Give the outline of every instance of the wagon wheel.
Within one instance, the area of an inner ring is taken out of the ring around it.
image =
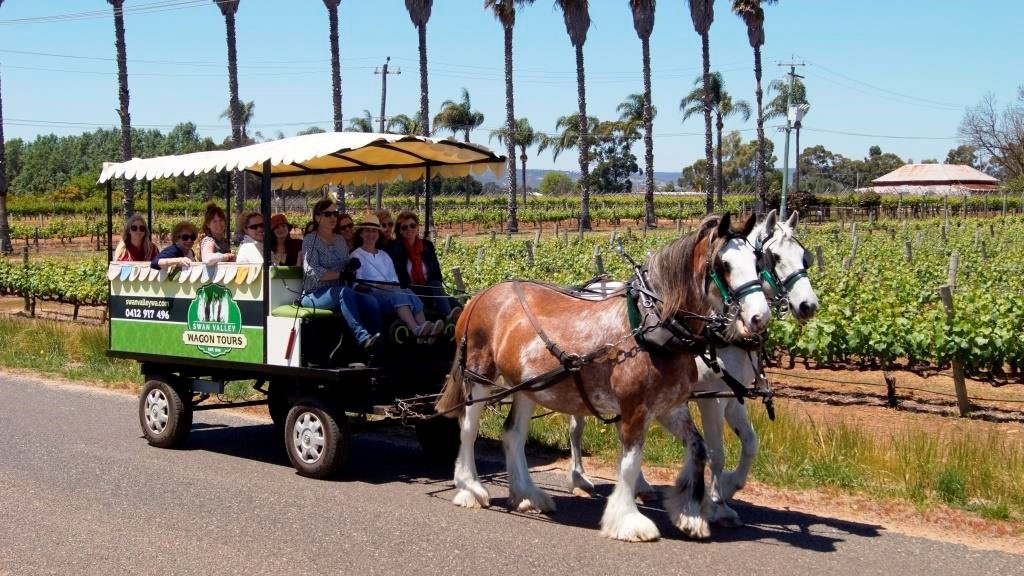
[[[314,398],[305,398],[300,400],[289,410],[284,428],[285,444],[289,459],[300,475],[320,479],[328,478],[340,470],[347,459],[351,437],[345,416],[337,412]]]
[[[190,394],[160,378],[155,378],[146,382],[139,398],[139,418],[143,433],[150,445],[165,448],[177,446],[184,440],[190,431],[193,417],[193,413]]]
[[[452,466],[456,459],[460,445],[460,429],[457,420],[445,417],[435,417],[430,419],[422,420],[415,423],[415,430],[418,442],[428,460],[439,465]]]

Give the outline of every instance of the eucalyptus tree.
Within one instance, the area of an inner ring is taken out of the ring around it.
[[[543,140],[543,135],[535,131],[530,124],[528,118],[520,118],[516,120],[515,127],[511,138],[506,138],[507,128],[498,129],[491,131],[490,139],[496,138],[499,142],[508,145],[514,155],[515,147],[520,149],[519,159],[521,163],[522,181],[522,199],[524,206],[526,203],[528,190],[526,180],[526,167],[528,158],[527,151],[531,147],[540,145]]]
[[[724,87],[724,82],[720,72],[710,73],[709,89],[711,106],[716,118],[715,122],[717,139],[716,147],[715,184],[714,189],[717,195],[717,200],[721,204],[724,185],[722,170],[722,136],[724,125],[724,120],[734,115],[741,115],[745,121],[750,119],[751,107],[746,101],[741,100],[734,102]],[[683,112],[683,121],[697,114],[703,112],[705,97],[703,77],[698,77],[695,81],[695,88],[680,101],[680,108]]]
[[[130,160],[133,156],[132,151],[132,141],[131,122],[129,108],[129,97],[123,4],[125,0],[107,0],[113,9],[115,36],[115,47],[117,56],[119,108],[117,111],[121,121],[121,145],[122,161]],[[122,211],[125,219],[129,218],[134,212],[134,180],[124,178],[123,187]]]
[[[235,15],[238,9],[240,0],[213,0],[214,4],[218,6],[225,20],[226,34],[229,92],[229,104],[232,145],[237,148],[243,145],[242,124],[242,117],[243,111],[239,100],[238,87],[236,36]],[[232,185],[235,202],[235,212],[240,214],[244,208],[245,191],[244,186],[244,174],[235,170],[232,174]],[[240,231],[235,231],[236,239],[241,240]]]
[[[332,73],[331,71],[332,83],[333,123],[335,133],[343,131],[342,96],[340,65],[338,10],[340,0],[322,0],[328,12],[329,24],[329,33]]]
[[[642,53],[643,87],[642,118],[644,129],[645,161],[645,221],[648,227],[656,227],[656,216],[654,212],[654,186],[653,119],[655,115],[651,101],[650,40],[655,20],[655,10],[656,0],[628,0],[632,12],[635,31],[641,41]]]
[[[7,198],[8,186],[7,171],[6,148],[3,131],[2,81],[0,77],[0,253],[9,253],[13,251],[13,247],[10,240],[10,232],[7,209]],[[0,5],[2,5],[3,0],[0,0]]]
[[[492,11],[503,27],[504,35],[505,75],[506,103],[506,121],[505,130],[509,133],[514,133],[516,129],[516,121],[514,113],[513,68],[513,33],[517,8],[532,4],[534,0],[484,0],[484,8]],[[516,188],[515,144],[513,139],[506,139],[507,149],[507,159],[506,182],[508,193],[508,219],[507,228],[509,232],[518,232],[518,218]],[[526,190],[524,186],[524,203]]]
[[[365,109],[364,108],[363,115],[352,118],[349,121],[349,130],[356,132],[371,133],[375,131],[373,124],[373,118],[371,112]]]
[[[583,49],[591,21],[589,14],[589,0],[555,0],[555,4],[561,9],[569,38],[575,50],[577,81],[578,103],[579,110],[576,116],[579,123],[578,133],[580,137],[578,145],[579,154],[581,202],[580,229],[587,230],[591,229],[590,211],[588,118],[586,109],[585,73]]]
[[[470,142],[470,132],[479,127],[484,122],[484,116],[481,112],[472,109],[471,101],[467,88],[462,88],[462,98],[459,102],[447,100],[442,103],[442,110],[433,118],[434,130],[446,130],[452,132],[453,136],[461,132],[466,143]]]
[[[763,101],[761,47],[765,42],[764,27],[764,13],[762,5],[776,4],[777,0],[732,0],[732,11],[743,20],[747,27],[748,39],[754,54],[754,71],[756,84],[757,128],[758,149],[756,165],[756,189],[758,197],[764,206],[767,191],[766,168],[766,154],[764,130],[764,116]]]
[[[713,209],[713,193],[714,163],[712,147],[712,131],[710,89],[710,65],[709,32],[714,17],[713,6],[713,0],[688,0],[692,20],[695,31],[701,36],[704,91],[703,107],[705,126],[706,194],[706,213],[711,213]]]
[[[423,121],[421,128],[423,136],[429,137],[431,133],[429,122],[428,74],[427,61],[426,26],[431,16],[432,0],[405,0],[406,7],[412,21],[418,32],[420,85],[420,114]]]

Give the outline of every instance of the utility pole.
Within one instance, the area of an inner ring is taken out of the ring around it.
[[[401,74],[401,70],[397,69],[392,71],[389,68],[390,56],[387,56],[383,66],[374,70],[374,74],[380,74],[382,79],[381,102],[379,124],[379,133],[385,133],[385,116],[387,87],[387,79],[388,75],[396,75]],[[382,210],[382,189],[379,181],[376,185],[376,210]]]
[[[783,185],[781,193],[780,218],[785,219],[786,215],[786,206],[789,181],[789,170],[788,166],[790,133],[793,127],[789,115],[789,110],[793,104],[792,100],[795,83],[795,78],[804,78],[795,73],[795,66],[805,66],[806,64],[802,62],[781,63],[780,61],[779,66],[790,66],[790,71],[788,74],[790,78],[789,89],[787,95],[787,121],[785,129],[786,134],[785,143],[784,160]]]

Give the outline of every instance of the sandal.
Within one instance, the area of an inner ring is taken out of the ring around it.
[[[430,322],[425,322],[416,328],[415,335],[418,343],[428,343],[428,341],[434,328],[434,323]]]
[[[439,319],[433,323],[432,329],[426,341],[427,345],[433,344],[440,335],[444,332],[445,326],[445,321]],[[427,324],[430,325],[429,321]]]

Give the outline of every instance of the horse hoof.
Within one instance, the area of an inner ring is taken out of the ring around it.
[[[551,513],[556,510],[556,506],[552,498],[547,494],[538,490],[532,497],[524,497],[520,499],[513,498],[513,504],[516,511],[521,513],[534,514],[540,514]]]
[[[601,534],[609,538],[629,542],[647,542],[656,540],[660,538],[660,533],[653,522],[641,513],[636,512],[619,519],[608,521],[603,518]]]
[[[571,490],[573,495],[583,497],[592,497],[596,492],[593,482],[586,476],[578,472],[572,472],[570,480]]]
[[[489,507],[489,497],[485,490],[482,494],[478,494],[474,491],[468,488],[464,488],[459,490],[453,498],[453,503],[458,506],[468,508],[485,508]]]
[[[708,522],[702,518],[690,516],[681,516],[676,520],[676,525],[683,533],[687,538],[698,540],[706,539],[710,537],[710,528]]]
[[[708,522],[722,527],[735,528],[743,526],[743,522],[739,517],[737,512],[730,507],[723,503],[712,505],[712,509],[708,517]]]

